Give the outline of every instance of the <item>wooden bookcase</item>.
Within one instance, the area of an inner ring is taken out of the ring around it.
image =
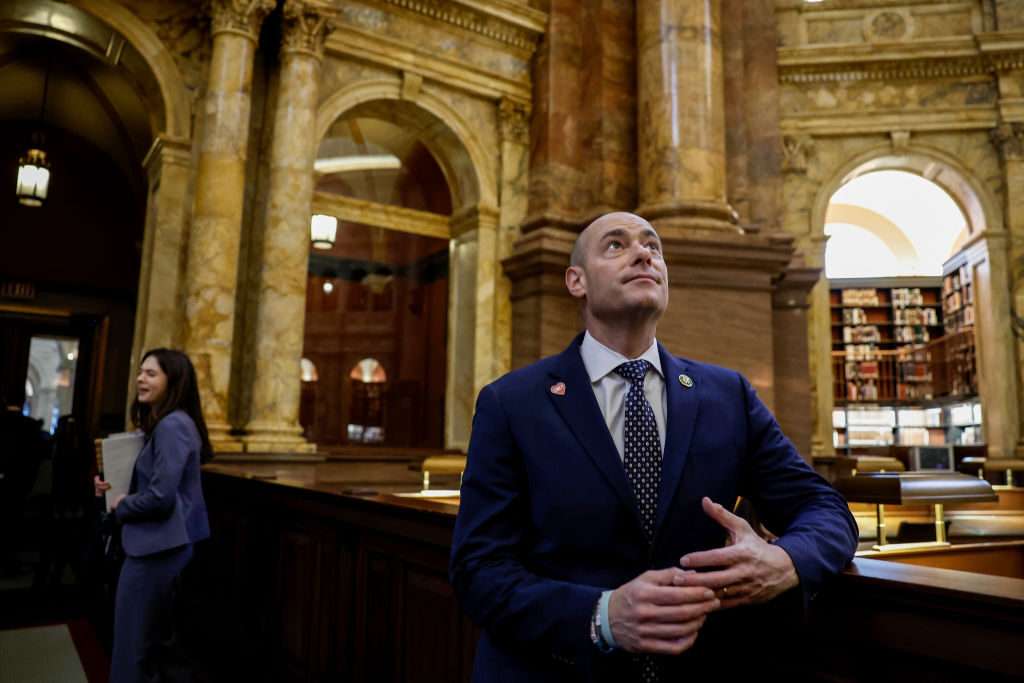
[[[946,359],[949,373],[949,392],[953,395],[972,396],[977,394],[977,369],[974,339],[974,291],[971,273],[964,254],[959,254],[945,263],[943,269],[942,289],[943,311],[945,333],[948,340]]]
[[[926,400],[933,398],[931,352],[926,345],[943,335],[943,315],[942,284],[940,278],[890,278],[882,280],[832,280],[830,299],[835,402],[865,402]]]

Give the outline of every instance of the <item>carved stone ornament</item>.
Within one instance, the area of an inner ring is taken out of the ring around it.
[[[526,145],[529,141],[529,124],[526,107],[506,98],[501,100],[499,108],[499,116],[502,139],[508,141]]]
[[[1018,122],[1004,123],[993,129],[990,134],[993,142],[999,149],[1004,159],[1017,161],[1024,160],[1024,123]]]
[[[910,140],[910,132],[905,130],[895,130],[890,132],[891,143],[893,151],[899,152],[908,148]]]
[[[803,135],[801,136],[783,136],[783,150],[784,154],[783,163],[783,171],[794,173],[806,173],[808,166],[808,159],[813,154],[814,148],[814,139],[810,136]]]
[[[319,59],[323,56],[326,39],[333,27],[331,22],[336,13],[328,3],[317,0],[285,0],[283,8],[283,27],[282,52],[301,52],[309,54]]]
[[[276,0],[212,0],[211,6],[212,24],[212,31],[214,35],[223,32],[237,33],[254,41],[258,39],[260,26],[265,18],[276,6]]]

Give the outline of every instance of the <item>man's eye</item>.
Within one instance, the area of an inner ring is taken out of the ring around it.
[[[608,243],[608,248],[612,250],[616,250],[621,248],[622,246],[621,242],[617,241],[618,240],[613,240]]]
[[[660,253],[661,249],[661,245],[660,244],[655,242],[652,242],[648,244],[648,248],[652,251]]]

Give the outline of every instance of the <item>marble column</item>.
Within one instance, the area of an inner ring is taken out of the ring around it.
[[[196,366],[201,396],[211,440],[218,451],[241,450],[241,445],[229,436],[228,414],[239,250],[251,101],[250,95],[254,54],[262,21],[275,5],[275,0],[214,0],[211,6],[213,42],[207,90],[199,117],[199,146],[192,227],[189,239],[185,304],[184,346]]]
[[[775,407],[775,415],[784,432],[796,446],[799,453],[810,463],[812,459],[812,435],[814,426],[809,359],[809,341],[807,330],[811,290],[820,279],[821,269],[795,266],[791,265],[775,283],[772,304],[773,310],[772,323]]]
[[[311,0],[286,0],[283,9],[283,31],[278,92],[270,151],[268,197],[260,262],[261,266],[256,307],[254,359],[249,416],[244,441],[247,452],[313,451],[316,445],[305,442],[299,422],[300,368],[304,339],[304,321],[309,253],[309,232],[314,180],[313,165],[317,150],[316,121],[320,69],[325,39],[329,29],[330,10],[328,4]]]
[[[639,213],[651,220],[665,239],[690,231],[737,231],[735,213],[726,201],[726,159],[723,60],[720,27],[720,0],[639,0],[637,4]]]

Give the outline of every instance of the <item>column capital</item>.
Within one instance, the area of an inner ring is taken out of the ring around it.
[[[529,120],[527,106],[507,98],[501,98],[498,110],[501,135],[503,141],[526,145],[529,143]]]
[[[212,0],[211,6],[212,26],[212,32],[215,37],[219,33],[234,33],[247,38],[254,42],[258,39],[260,27],[264,19],[276,7],[276,0]]]
[[[1005,161],[1019,161],[1024,160],[1024,123],[1018,122],[1005,122],[990,131],[990,137]]]
[[[317,59],[322,59],[327,36],[333,29],[332,21],[336,13],[329,3],[319,0],[285,0],[283,8],[283,21],[282,54],[293,53],[305,53]]]

